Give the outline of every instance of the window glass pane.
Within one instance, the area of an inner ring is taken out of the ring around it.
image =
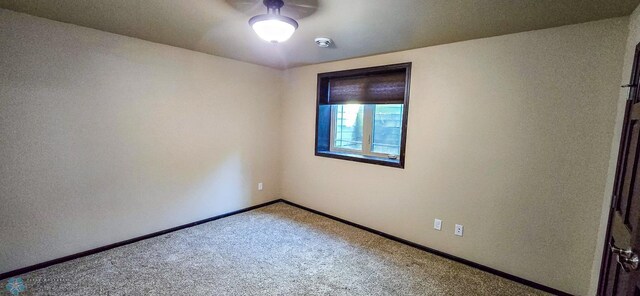
[[[335,148],[356,150],[362,150],[363,128],[364,105],[358,104],[349,104],[347,105],[335,105],[332,107],[336,108],[335,117],[335,129],[334,146]]]
[[[374,110],[373,135],[372,152],[395,155],[399,155],[400,151],[402,124],[403,104],[379,104],[374,106]]]

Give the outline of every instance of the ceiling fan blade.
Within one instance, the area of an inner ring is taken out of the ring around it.
[[[318,8],[318,0],[284,0],[284,5],[282,8],[282,14],[297,19],[301,19],[309,16],[316,12]],[[262,0],[225,0],[225,2],[238,11],[247,15],[253,15],[265,13],[266,9]]]

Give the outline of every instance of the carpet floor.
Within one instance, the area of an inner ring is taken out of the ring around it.
[[[479,270],[399,243],[283,203],[277,203],[272,205],[185,229],[20,275],[27,288],[21,295],[546,295],[540,291]]]

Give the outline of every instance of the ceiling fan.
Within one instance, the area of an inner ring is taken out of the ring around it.
[[[284,0],[285,4],[281,10],[283,14],[295,19],[300,20],[305,18],[315,13],[319,7],[319,0]],[[225,0],[225,2],[235,10],[247,15],[255,15],[264,11],[265,7],[263,0]]]
[[[249,24],[259,37],[264,40],[274,43],[278,43],[283,42],[289,39],[298,27],[298,23],[294,18],[300,19],[308,16],[314,13],[318,7],[318,0],[290,0],[285,4],[283,0],[227,0],[225,1],[237,10],[247,13],[255,13],[261,9],[267,8],[267,14],[256,15],[249,20]],[[285,12],[282,15],[281,11]]]

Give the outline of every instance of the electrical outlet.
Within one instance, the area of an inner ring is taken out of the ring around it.
[[[259,183],[258,184],[258,190],[261,191],[263,190],[263,183],[261,182]]]
[[[458,236],[463,236],[463,225],[457,224],[455,224],[455,227],[454,234]]]
[[[442,225],[442,220],[438,219],[435,219],[434,222],[434,229],[439,230],[440,232]]]

